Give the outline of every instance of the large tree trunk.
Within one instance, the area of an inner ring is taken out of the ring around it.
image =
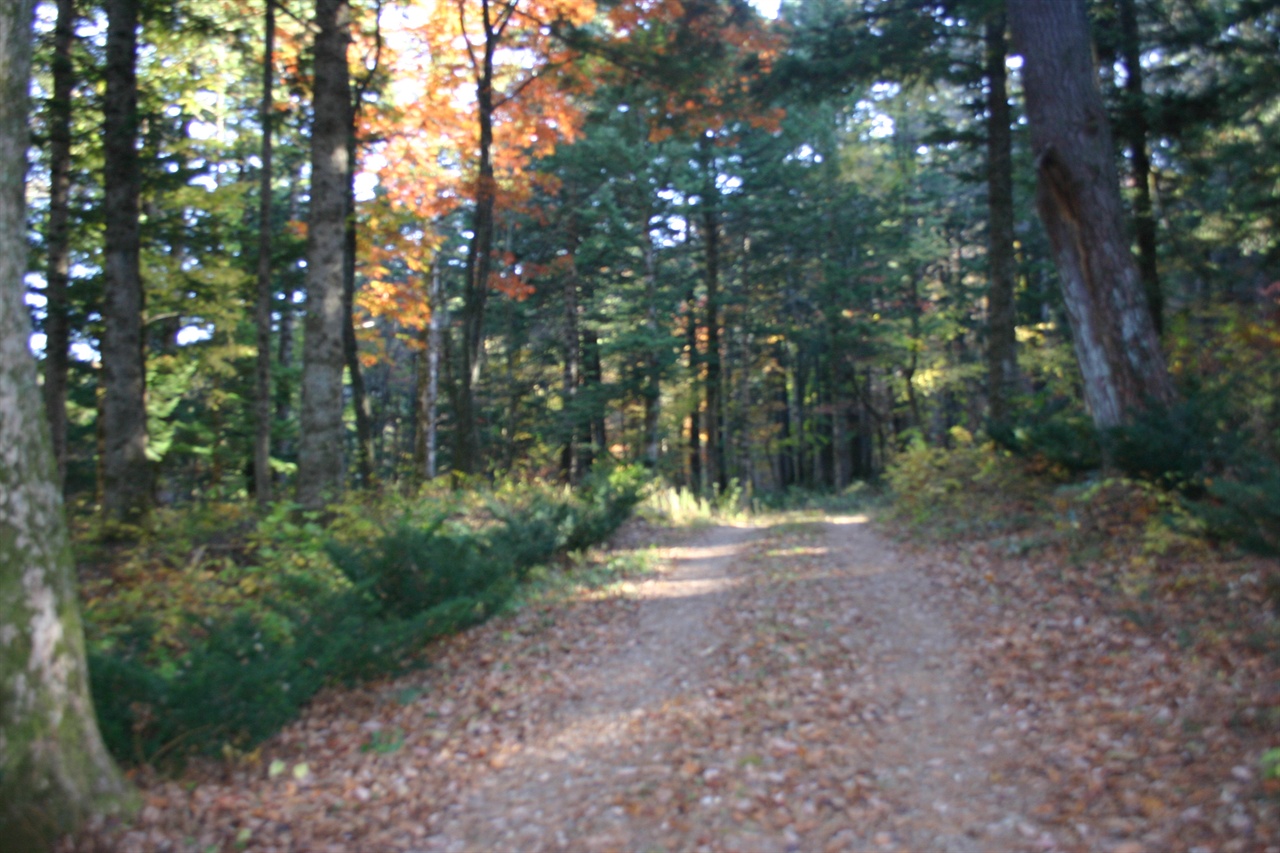
[[[311,191],[307,255],[307,311],[304,342],[298,473],[298,501],[305,507],[318,508],[341,492],[344,478],[343,445],[343,329],[344,325],[343,268],[348,189],[349,70],[346,57],[350,9],[346,0],[316,0],[316,25],[314,89],[314,119],[311,142]]]
[[[1086,400],[1098,428],[1118,426],[1150,403],[1166,404],[1176,397],[1125,232],[1109,123],[1094,75],[1084,0],[1009,0],[1009,16],[1017,48],[1024,58],[1023,77],[1039,181],[1037,205],[1051,242],[1073,334],[1073,343],[1083,376]]]
[[[104,479],[103,512],[108,521],[127,522],[137,521],[149,508],[151,496],[150,473],[147,457],[147,426],[142,312],[143,294],[139,263],[139,167],[136,146],[138,124],[136,70],[138,11],[136,0],[110,0],[104,5],[108,16],[104,109],[104,200],[105,226],[103,332],[101,344],[104,381]]]
[[[272,234],[272,170],[273,136],[272,132],[275,20],[275,0],[265,0],[264,23],[263,86],[259,113],[262,135],[260,155],[261,161],[257,278],[255,316],[257,356],[255,366],[255,428],[253,458],[254,492],[259,506],[264,506],[271,500],[272,478],[270,466],[271,406],[271,313],[273,289],[271,272]]]
[[[1156,224],[1153,212],[1151,189],[1151,166],[1147,148],[1148,126],[1146,118],[1141,59],[1141,42],[1134,0],[1118,0],[1120,32],[1120,58],[1125,69],[1124,120],[1124,139],[1130,150],[1132,177],[1135,189],[1134,210],[1134,223],[1138,252],[1139,271],[1157,334],[1162,334],[1164,300],[1158,272]]]
[[[1006,18],[1002,13],[986,24],[985,36],[988,95],[987,135],[988,245],[989,274],[987,350],[989,421],[998,424],[1008,420],[1008,400],[1016,381],[1016,316],[1014,299],[1016,275],[1013,194],[1011,113],[1008,101],[1006,59]]]
[[[26,105],[30,66],[32,5],[28,0],[0,4],[0,449],[0,676],[0,837],[7,852],[48,850],[58,835],[74,830],[88,815],[129,805],[129,789],[103,747],[90,697],[82,629],[74,591],[74,567],[34,363],[28,349],[30,326],[24,299],[26,264],[23,186],[28,140]]]
[[[55,22],[52,66],[53,92],[48,104],[50,192],[48,221],[45,241],[47,249],[44,384],[45,409],[50,423],[59,489],[65,484],[67,443],[67,410],[66,406],[69,347],[68,291],[69,277],[69,217],[72,104],[74,69],[72,57],[75,17],[74,0],[57,0],[57,17]]]

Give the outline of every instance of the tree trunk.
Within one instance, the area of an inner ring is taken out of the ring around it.
[[[1124,120],[1124,138],[1130,150],[1132,177],[1136,193],[1134,201],[1134,223],[1138,252],[1139,271],[1157,335],[1162,335],[1164,302],[1158,269],[1156,223],[1154,218],[1151,191],[1151,166],[1147,148],[1148,126],[1146,118],[1140,36],[1134,0],[1118,0],[1120,32],[1120,59],[1125,69]]]
[[[581,369],[580,363],[581,355],[578,298],[578,279],[574,254],[576,239],[572,233],[569,239],[570,247],[564,281],[564,323],[561,342],[563,359],[562,372],[562,411],[564,418],[564,443],[561,454],[561,477],[565,483],[576,484],[581,478],[580,459],[577,446],[579,434],[579,414],[578,397]]]
[[[68,312],[69,258],[69,232],[68,228],[70,188],[72,103],[74,72],[72,53],[76,13],[73,0],[57,0],[57,17],[55,22],[52,66],[53,92],[48,106],[50,190],[49,215],[45,240],[47,249],[44,384],[45,409],[50,423],[53,450],[57,467],[57,483],[60,489],[65,485],[67,444],[67,410],[66,405],[70,334]]]
[[[108,17],[104,109],[104,204],[105,220],[103,335],[101,343],[104,381],[104,430],[105,438],[103,514],[109,522],[137,522],[150,507],[150,470],[147,458],[147,428],[143,334],[143,293],[139,263],[139,169],[136,145],[138,127],[136,69],[138,10],[136,0],[109,0],[105,5]]]
[[[28,349],[30,322],[23,295],[26,258],[23,183],[29,138],[26,109],[30,67],[32,4],[27,0],[0,5],[0,449],[0,641],[0,836],[7,851],[49,850],[57,836],[75,830],[88,815],[131,805],[129,790],[102,744],[90,697],[82,629],[74,589],[74,567],[34,363]]]
[[[699,494],[703,487],[703,476],[701,434],[700,403],[695,396],[694,406],[690,416],[688,441],[689,481],[690,490]],[[696,296],[691,284],[686,299],[686,342],[688,365],[691,380],[696,388],[700,373],[700,360],[698,351],[697,314]]]
[[[496,187],[492,159],[494,103],[494,57],[500,33],[489,0],[480,0],[485,37],[483,47],[475,69],[479,132],[477,176],[474,192],[475,206],[472,219],[472,237],[468,245],[462,316],[462,344],[455,432],[455,469],[462,474],[475,474],[480,468],[479,432],[475,396],[484,341],[484,316],[488,293],[495,224],[495,197]]]
[[[304,341],[298,465],[298,502],[308,508],[319,508],[342,491],[345,469],[343,458],[343,330],[344,324],[343,267],[349,162],[347,141],[350,116],[349,73],[346,56],[350,9],[346,0],[316,0],[316,24],[314,88],[314,119],[311,141],[311,191],[307,254],[307,311]]]
[[[659,334],[656,255],[650,230],[651,215],[646,211],[642,232],[644,243],[646,299],[646,329],[650,337],[650,344],[645,351],[645,386],[643,392],[643,440],[642,463],[648,470],[656,469],[660,453],[661,372],[661,362],[657,344]]]
[[[373,437],[372,412],[363,371],[359,358],[358,342],[355,330],[354,302],[355,290],[355,260],[357,248],[357,227],[354,211],[354,169],[356,161],[357,142],[355,123],[355,107],[353,106],[348,125],[347,151],[349,167],[347,175],[346,198],[347,214],[344,219],[343,280],[343,353],[350,384],[357,436],[357,470],[361,488],[370,488],[374,483],[374,464],[375,454]]]
[[[1120,425],[1150,403],[1167,404],[1176,397],[1125,232],[1109,124],[1094,75],[1084,0],[1009,0],[1009,15],[1017,48],[1024,58],[1023,77],[1038,175],[1038,208],[1050,239],[1072,329],[1074,347],[1083,376],[1086,398],[1095,424],[1101,429]]]
[[[583,384],[587,391],[586,399],[589,405],[586,422],[586,447],[582,463],[582,472],[588,472],[596,460],[607,453],[607,432],[605,412],[600,391],[603,383],[603,371],[598,333],[590,318],[584,316],[584,321],[581,326],[582,355],[581,359]],[[590,306],[594,300],[594,289],[589,280],[583,279],[582,283],[580,311],[584,306]]]
[[[717,206],[718,190],[715,186],[714,160],[708,156],[708,174],[702,209],[703,227],[705,246],[705,267],[707,341],[705,383],[706,423],[708,442],[707,455],[708,465],[707,480],[719,492],[725,491],[728,486],[723,433],[722,390],[722,368],[720,346],[719,276],[720,272],[720,230]]]
[[[989,421],[998,424],[1008,421],[1008,398],[1016,383],[1016,316],[1014,298],[1016,277],[1012,166],[1011,114],[1007,91],[1007,70],[1006,17],[1002,13],[986,24],[986,75],[989,87],[987,125],[988,240],[989,277],[987,351]]]
[[[263,508],[272,500],[272,476],[270,466],[271,408],[271,313],[273,289],[271,272],[272,238],[272,170],[273,138],[272,129],[275,25],[275,0],[265,0],[264,21],[263,87],[259,113],[262,134],[260,155],[261,161],[257,278],[255,314],[257,355],[255,365],[255,427],[253,457],[253,488],[258,505]]]
[[[426,330],[425,350],[420,354],[420,367],[418,387],[418,416],[417,443],[415,447],[415,476],[429,482],[437,476],[437,434],[441,332],[443,316],[440,263],[438,258],[431,268],[428,301],[430,315],[429,324]]]

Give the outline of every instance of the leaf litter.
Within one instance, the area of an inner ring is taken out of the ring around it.
[[[660,542],[658,575],[542,602],[431,647],[431,667],[395,680],[321,694],[302,718],[248,756],[193,764],[178,778],[137,775],[146,805],[130,822],[100,820],[63,849],[150,851],[552,850],[783,851],[1280,851],[1280,799],[1259,770],[1261,753],[1280,744],[1280,686],[1275,649],[1255,638],[1277,627],[1259,574],[1209,597],[1189,595],[1168,570],[1135,596],[1122,596],[1116,566],[1046,549],[1029,558],[982,542],[896,547],[864,517],[799,516],[756,525],[671,533],[635,523],[615,543],[622,550]]]

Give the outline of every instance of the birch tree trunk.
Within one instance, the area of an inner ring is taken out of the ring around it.
[[[415,478],[419,484],[433,480],[437,475],[437,433],[441,336],[444,311],[440,267],[441,262],[438,258],[431,266],[428,300],[430,315],[429,324],[425,332],[425,346],[419,357],[418,398],[417,402],[418,420],[415,448]]]
[[[139,254],[139,166],[136,146],[138,123],[136,71],[138,13],[137,0],[108,0],[105,5],[108,21],[104,107],[104,200],[105,224],[103,332],[101,343],[103,370],[104,472],[103,514],[109,522],[135,522],[147,512],[151,499],[150,470],[147,458],[147,426],[143,337],[143,298]]]
[[[103,747],[90,697],[82,628],[74,592],[74,570],[47,425],[28,344],[30,325],[23,295],[26,264],[23,186],[28,138],[26,105],[30,66],[32,6],[30,0],[0,1],[0,842],[8,852],[47,850],[58,835],[74,830],[87,815],[130,805],[129,789]]]
[[[1073,334],[1073,345],[1083,375],[1085,394],[1095,425],[1104,429],[1122,424],[1149,404],[1167,404],[1176,397],[1125,232],[1110,127],[1094,74],[1087,18],[1083,0],[1009,0],[1009,16],[1016,48],[1024,58],[1023,77],[1038,179],[1038,209],[1051,242]]]
[[[311,192],[307,255],[307,310],[304,338],[298,469],[298,502],[307,508],[318,508],[341,492],[345,473],[343,412],[344,322],[343,270],[348,190],[348,132],[350,117],[349,73],[346,54],[349,35],[350,8],[346,0],[316,0],[316,25],[314,89],[314,118],[311,142]]]

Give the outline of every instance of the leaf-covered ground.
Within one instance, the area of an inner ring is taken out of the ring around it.
[[[660,572],[576,596],[550,598],[435,647],[430,668],[399,680],[323,695],[301,720],[250,756],[192,767],[178,780],[139,778],[147,806],[129,825],[100,825],[67,849],[327,851],[652,850],[762,851],[883,850],[1280,851],[1280,792],[1261,775],[1261,754],[1280,745],[1280,680],[1270,637],[1277,631],[1260,572],[1244,573],[1213,595],[1186,595],[1178,584],[1125,592],[1094,563],[1050,551],[1035,559],[997,554],[991,543],[897,549],[863,517],[794,516],[676,534],[633,525],[619,547],[659,542]]]

